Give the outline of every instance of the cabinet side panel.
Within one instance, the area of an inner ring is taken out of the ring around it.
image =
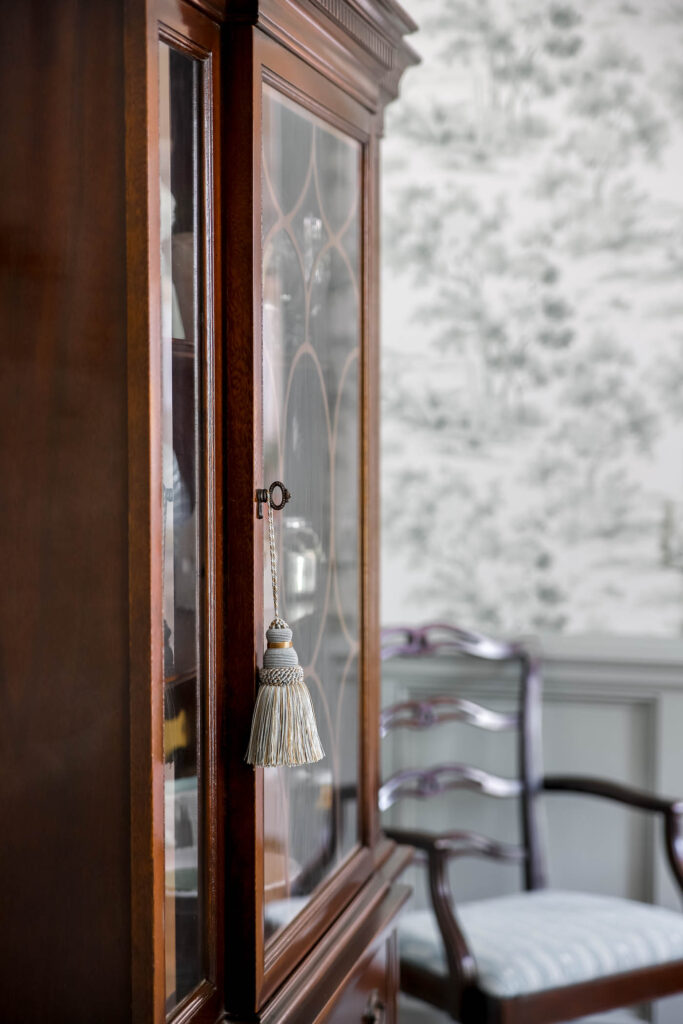
[[[130,1017],[130,961],[128,703],[125,246],[122,4],[117,0],[4,3],[0,36],[0,242],[3,365],[0,374],[0,476],[2,497],[0,537],[0,663],[2,779],[0,783],[2,910],[0,941],[0,1019],[11,1021],[126,1022]]]

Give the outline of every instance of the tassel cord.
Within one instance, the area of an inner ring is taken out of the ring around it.
[[[268,523],[271,573],[273,599],[275,619],[279,620],[279,594],[277,553],[275,541],[273,510],[269,501],[268,506]]]

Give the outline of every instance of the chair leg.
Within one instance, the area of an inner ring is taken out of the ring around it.
[[[457,1018],[461,1024],[502,1024],[502,1020],[499,1005],[490,1001],[478,990],[474,988],[466,989],[462,998],[459,1017]]]

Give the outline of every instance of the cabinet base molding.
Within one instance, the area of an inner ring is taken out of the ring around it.
[[[386,841],[377,848],[383,862],[367,884],[336,920],[327,933],[260,1011],[252,1017],[225,1015],[224,1024],[345,1024],[362,1024],[364,1013],[371,1015],[373,1002],[384,1007],[377,1019],[386,1024],[394,1024],[398,971],[395,931],[396,917],[410,895],[411,889],[395,880],[410,862],[411,851],[393,846]]]

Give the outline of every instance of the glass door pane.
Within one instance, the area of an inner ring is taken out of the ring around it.
[[[200,531],[202,500],[199,469],[202,463],[201,367],[199,338],[202,327],[200,264],[201,238],[199,211],[199,111],[200,62],[159,42],[160,138],[162,445],[163,486],[162,505],[163,622],[164,664],[165,880],[166,1009],[171,1010],[202,979],[201,886],[201,807],[199,793],[199,698],[202,679],[202,603],[199,589],[204,573]]]
[[[326,758],[318,764],[300,768],[264,769],[265,859],[265,925],[267,937],[293,918],[321,882],[333,872],[358,841],[360,536],[360,353],[361,145],[269,87],[263,86],[263,375],[264,483],[282,479],[292,493],[292,501],[276,517],[283,592],[281,613],[294,631],[294,642],[313,701]],[[265,549],[265,626],[273,617],[267,553]]]

